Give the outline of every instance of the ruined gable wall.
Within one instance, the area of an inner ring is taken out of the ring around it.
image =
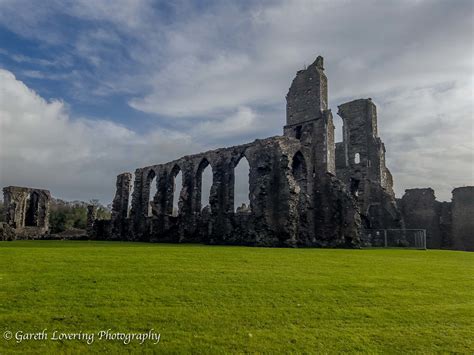
[[[47,190],[24,187],[12,186],[3,188],[5,208],[5,219],[7,224],[14,230],[19,239],[36,238],[48,233],[49,229],[49,205],[51,197],[50,192]]]
[[[324,174],[328,172],[335,174],[335,150],[333,117],[331,112],[328,108],[328,89],[327,78],[324,72],[323,61],[323,57],[319,57],[307,69],[298,71],[292,83],[286,96],[286,124],[284,127],[284,136],[294,138],[301,141],[302,144],[311,148],[311,162],[318,174]]]
[[[318,57],[314,63],[310,65],[307,69],[298,71],[296,77],[294,78],[286,98],[287,102],[286,110],[287,126],[293,126],[321,117],[323,111],[328,110],[328,99],[327,78],[324,72],[323,61],[323,57]]]
[[[360,170],[362,179],[368,179],[376,181],[381,181],[381,170],[385,166],[383,156],[385,151],[380,140],[377,136],[377,124],[376,107],[370,99],[358,99],[338,106],[338,114],[343,118],[343,132],[346,161],[346,167],[353,173]],[[359,162],[355,161],[357,153],[359,156]]]
[[[359,207],[363,217],[364,227],[369,229],[382,228],[403,228],[403,221],[395,200],[392,175],[385,165],[385,147],[378,135],[376,106],[371,99],[359,99],[339,105],[338,114],[343,118],[343,142],[336,143],[336,171],[337,177],[344,181],[359,202]]]
[[[378,182],[390,195],[394,196],[393,187],[393,178],[385,163],[385,147],[382,141],[378,136],[377,117],[376,105],[370,99],[358,99],[338,106],[339,109],[338,114],[343,118],[343,141],[340,150],[338,164],[340,170],[344,170],[344,164],[349,175],[359,172],[361,179],[366,179]],[[359,162],[355,161],[358,153]]]

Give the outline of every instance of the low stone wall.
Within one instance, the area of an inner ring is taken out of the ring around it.
[[[431,249],[450,249],[474,251],[474,187],[460,187],[453,190],[452,202],[440,202],[436,200],[434,190],[430,188],[407,189],[403,197],[397,201],[407,228],[426,229],[427,235],[427,247]]]

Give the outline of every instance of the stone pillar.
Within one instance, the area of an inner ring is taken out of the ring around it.
[[[182,166],[182,188],[180,192],[179,199],[179,216],[180,220],[179,233],[179,241],[182,242],[188,240],[189,236],[193,235],[195,223],[194,224],[193,202],[193,197],[195,180],[195,176],[193,172],[193,165],[186,161]]]
[[[27,188],[11,186],[3,188],[4,197],[5,219],[6,223],[14,229],[24,228],[25,224],[25,216],[27,207],[26,203],[29,193],[29,189]]]
[[[127,231],[124,230],[125,223],[128,216],[128,205],[130,190],[131,186],[132,174],[127,172],[128,173],[123,173],[117,176],[116,187],[116,193],[112,205],[112,213],[111,217],[112,229],[112,239],[129,239],[125,234]]]
[[[454,248],[460,250],[474,251],[474,205],[474,186],[469,186],[467,187],[461,187],[453,189],[452,207],[452,238],[454,242]]]
[[[87,220],[86,233],[89,239],[96,239],[95,226],[95,221],[97,217],[97,206],[93,205],[88,205],[87,208]]]
[[[214,162],[213,177],[213,183],[210,194],[211,222],[211,229],[210,242],[218,242],[227,237],[231,231],[231,227],[230,216],[233,215],[234,201],[233,197],[234,181],[234,168],[229,156],[218,157]]]

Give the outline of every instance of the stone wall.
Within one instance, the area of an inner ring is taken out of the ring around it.
[[[440,249],[443,245],[443,240],[442,236],[440,215],[441,211],[441,204],[435,198],[434,190],[430,188],[419,188],[415,189],[410,189],[406,190],[404,195],[400,201],[399,199],[399,204],[404,220],[406,228],[415,229],[426,229],[427,248]],[[450,223],[450,221],[445,221],[444,223]]]
[[[298,140],[290,137],[274,137],[243,145],[214,150],[186,157],[167,163],[136,169],[130,216],[125,218],[125,196],[129,193],[123,186],[123,174],[118,176],[116,197],[113,206],[113,236],[118,239],[129,240],[172,242],[201,242],[213,244],[237,244],[267,246],[356,246],[358,238],[358,210],[355,202],[338,180],[323,173],[313,178],[312,150]],[[249,195],[250,205],[248,209],[234,211],[234,169],[244,156],[250,165],[249,184]],[[202,172],[206,166],[212,167],[213,177],[209,207],[201,206],[201,192]],[[178,215],[173,214],[173,195],[176,188],[180,189]],[[313,194],[316,189],[328,191],[332,194],[331,198],[322,199]],[[157,194],[150,197],[151,183],[156,176]],[[181,171],[183,175],[181,187],[175,186],[175,176]],[[315,222],[323,220],[326,225],[324,230]],[[337,211],[341,205],[344,211]]]
[[[116,236],[116,239],[121,239],[121,235],[128,233],[128,228],[124,221],[128,221],[129,211],[129,199],[131,187],[132,175],[131,173],[123,173],[117,176],[116,185],[116,193],[112,203],[111,224],[111,231],[110,236],[115,239],[113,236]]]
[[[298,71],[296,76],[292,83],[286,96],[287,106],[287,115],[286,124],[284,127],[284,136],[294,138],[300,141],[310,152],[310,161],[315,171],[319,174],[329,172],[335,175],[335,150],[333,117],[331,112],[328,108],[327,89],[327,78],[324,72],[322,57],[318,57],[315,62],[306,69]]]
[[[289,91],[286,97],[287,103],[286,110],[287,122],[287,126],[298,125],[322,116],[320,115],[328,109],[328,93],[327,78],[324,72],[323,62],[323,58],[319,56],[307,69],[298,71],[292,83]]]
[[[340,246],[357,247],[359,242],[360,218],[357,203],[344,184],[335,177],[335,150],[333,117],[328,107],[327,90],[327,79],[324,73],[322,56],[306,69],[299,71],[292,83],[287,96],[287,123],[284,129],[284,136],[273,137],[237,146],[219,149],[183,157],[172,162],[136,169],[135,174],[130,213],[127,213],[131,176],[128,172],[118,176],[112,214],[110,239],[165,242],[201,242],[213,244],[230,244],[272,246],[320,246],[333,247]],[[249,164],[249,205],[234,211],[234,169],[244,156]],[[207,166],[211,166],[213,179],[210,193],[209,206],[201,206],[202,173]],[[180,190],[177,214],[173,209],[173,197],[176,189]],[[175,180],[178,172],[182,172],[182,186],[176,186]],[[151,183],[156,183],[157,193],[150,197]]]
[[[351,101],[338,106],[338,113],[343,120],[343,141],[335,144],[335,160],[337,177],[343,181],[357,198],[362,216],[364,228],[373,229],[393,228],[398,229],[404,226],[403,221],[394,196],[392,175],[385,164],[385,146],[378,136],[377,109],[370,98]]]
[[[474,186],[470,186],[468,187],[459,187],[454,189],[451,207],[452,223],[452,237],[454,249],[474,251]]]
[[[46,190],[14,186],[3,187],[5,211],[5,220],[7,225],[14,230],[17,239],[24,239],[41,237],[49,232],[49,205],[51,197],[50,192]]]
[[[474,212],[474,187],[461,187],[453,190],[452,202],[442,202],[436,201],[434,190],[430,188],[407,189],[403,197],[398,202],[404,220],[407,228],[422,229],[426,229],[427,239],[427,247],[431,249],[452,249],[474,251],[474,224],[473,220]]]
[[[297,72],[286,96],[286,124],[283,129],[283,136],[273,137],[237,146],[186,156],[171,162],[140,168],[135,171],[131,204],[129,204],[131,173],[118,175],[111,222],[96,223],[96,232],[101,238],[161,242],[192,242],[270,246],[359,247],[361,229],[401,229],[405,227],[404,217],[408,228],[424,228],[428,230],[428,248],[448,247],[469,248],[470,244],[468,213],[472,208],[469,191],[457,191],[452,204],[435,202],[433,191],[428,189],[410,190],[397,204],[393,190],[393,178],[385,163],[385,146],[378,135],[377,109],[371,99],[358,99],[340,105],[338,113],[343,118],[343,142],[335,143],[333,117],[328,107],[328,81],[324,72],[323,57],[318,57],[313,64]],[[243,156],[249,161],[249,196],[250,204],[234,211],[234,169]],[[201,205],[202,171],[209,165],[212,169],[213,178],[208,207]],[[180,189],[178,211],[173,211],[175,189]],[[178,172],[183,174],[182,186],[176,186],[175,182]],[[158,190],[154,196],[150,196],[152,181]]]
[[[97,220],[95,207],[89,205],[87,219],[87,235],[91,239],[161,242],[189,242],[264,246],[341,247],[360,247],[361,229],[427,229],[427,248],[453,248],[463,250],[474,250],[473,225],[474,205],[474,186],[454,189],[452,203],[436,201],[433,189],[408,189],[402,199],[396,201],[393,190],[393,178],[385,163],[385,146],[378,135],[377,109],[371,99],[357,99],[338,106],[338,114],[343,118],[343,141],[335,143],[333,117],[328,107],[328,80],[324,72],[323,58],[318,56],[313,64],[297,72],[286,96],[286,121],[282,136],[260,139],[250,143],[186,156],[170,162],[139,168],[133,174],[126,172],[118,175],[110,220]],[[50,191],[11,186],[4,188],[7,223],[0,228],[3,239],[26,238],[38,237],[48,233]],[[249,162],[249,206],[234,207],[235,167],[244,158]],[[212,182],[208,206],[201,205],[203,171],[208,167],[212,169]],[[176,186],[176,176],[182,172],[182,186]],[[175,191],[179,191],[176,211],[174,197]],[[156,185],[156,193],[151,196],[152,184]]]

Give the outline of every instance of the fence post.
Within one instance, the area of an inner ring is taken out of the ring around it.
[[[388,246],[387,235],[387,231],[388,230],[384,229],[384,243],[386,248]]]
[[[423,248],[426,250],[427,249],[426,244],[426,229],[423,229]]]

